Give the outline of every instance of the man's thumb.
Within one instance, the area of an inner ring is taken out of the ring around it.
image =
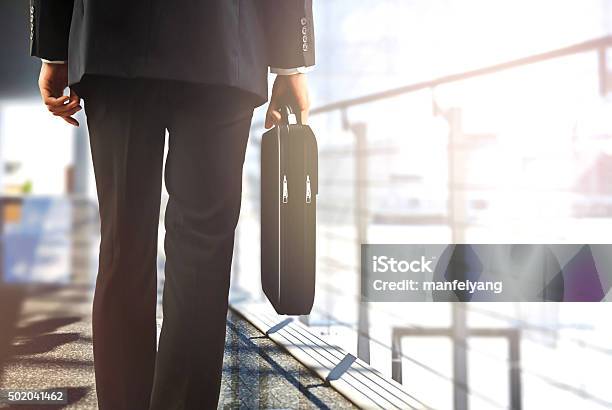
[[[275,104],[270,103],[266,115],[265,124],[265,128],[270,128],[275,125],[279,124],[282,118],[280,113],[277,108]]]

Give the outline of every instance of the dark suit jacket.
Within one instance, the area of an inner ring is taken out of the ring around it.
[[[311,0],[31,0],[31,54],[49,60],[69,60],[69,84],[78,83],[88,74],[124,77],[166,79],[236,87],[256,95],[261,104],[267,99],[267,67],[290,68],[314,65],[314,38]]]

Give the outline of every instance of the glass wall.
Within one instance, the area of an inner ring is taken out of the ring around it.
[[[425,2],[382,0],[317,2],[318,65],[311,77],[314,107],[461,73],[451,81],[387,94],[369,103],[322,111],[309,121],[318,137],[320,154],[320,187],[318,201],[317,288],[313,313],[303,320],[312,330],[407,386],[414,396],[434,408],[448,409],[462,399],[472,409],[510,408],[522,400],[523,408],[612,408],[612,395],[606,387],[612,362],[608,304],[479,303],[454,305],[446,303],[359,303],[359,252],[361,243],[607,243],[612,226],[612,52],[609,35],[612,31],[612,1],[526,2],[436,0]],[[239,228],[233,287],[234,296],[263,300],[259,279],[259,145],[262,124],[254,124],[246,166],[244,203]],[[551,55],[546,53],[601,38],[605,46],[576,47]],[[526,57],[514,64],[476,73],[470,71]],[[456,357],[465,357],[466,365],[461,367]]]

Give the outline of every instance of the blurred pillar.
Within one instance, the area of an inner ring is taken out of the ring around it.
[[[456,244],[461,244],[465,242],[465,223],[467,219],[467,214],[465,192],[463,185],[465,181],[465,153],[461,148],[462,126],[461,115],[462,117],[461,108],[451,108],[443,114],[449,124],[448,153],[448,218],[452,236],[451,243]]]
[[[12,343],[24,295],[24,291],[22,287],[6,283],[6,275],[4,257],[4,231],[6,198],[4,197],[3,186],[4,161],[2,155],[2,135],[0,135],[0,380],[2,379],[4,367],[11,356],[12,348]]]
[[[12,349],[12,342],[15,335],[16,326],[19,316],[24,295],[24,288],[14,285],[6,285],[0,281],[0,381],[2,378],[3,370],[7,362],[11,357]]]
[[[607,52],[606,48],[601,47],[598,51],[598,74],[599,78],[600,92],[601,96],[605,97],[609,90],[609,75],[607,65]]]
[[[76,117],[81,125],[74,130],[74,151],[73,155],[74,161],[74,165],[72,177],[72,193],[80,197],[86,196],[88,191],[90,154],[89,153],[89,140],[85,114],[81,114]]]
[[[91,202],[87,197],[88,192],[90,159],[89,148],[89,140],[85,114],[81,112],[75,116],[80,125],[73,130],[73,164],[70,168],[69,178],[70,212],[72,221],[71,234],[71,277],[72,283],[91,285],[91,270],[96,268],[89,265],[88,250],[93,246],[92,242],[96,235],[92,230],[92,221],[97,220],[97,214],[91,206]]]
[[[599,68],[600,89],[602,97],[605,97],[612,93],[612,66],[611,68],[612,54],[610,48],[602,48],[598,50]],[[602,10],[604,30],[608,35],[612,34],[612,1],[608,0],[602,0]]]
[[[608,34],[612,34],[612,2],[609,0],[601,0],[602,4],[602,14],[604,21],[603,20],[604,28],[605,32]]]
[[[4,194],[4,158],[2,154],[4,152],[3,145],[3,136],[1,132],[0,133],[0,199]],[[2,111],[0,108],[0,130],[2,129],[1,126],[3,118],[2,117]],[[2,225],[1,216],[0,219],[0,234],[2,231]]]

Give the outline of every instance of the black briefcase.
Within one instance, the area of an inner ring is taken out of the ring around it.
[[[306,125],[298,124],[288,106],[283,116],[285,125],[276,126],[263,135],[261,146],[261,279],[264,292],[278,314],[293,315],[308,315],[312,308],[315,294],[316,250],[316,201],[318,189],[318,152],[316,138],[310,127]]]

